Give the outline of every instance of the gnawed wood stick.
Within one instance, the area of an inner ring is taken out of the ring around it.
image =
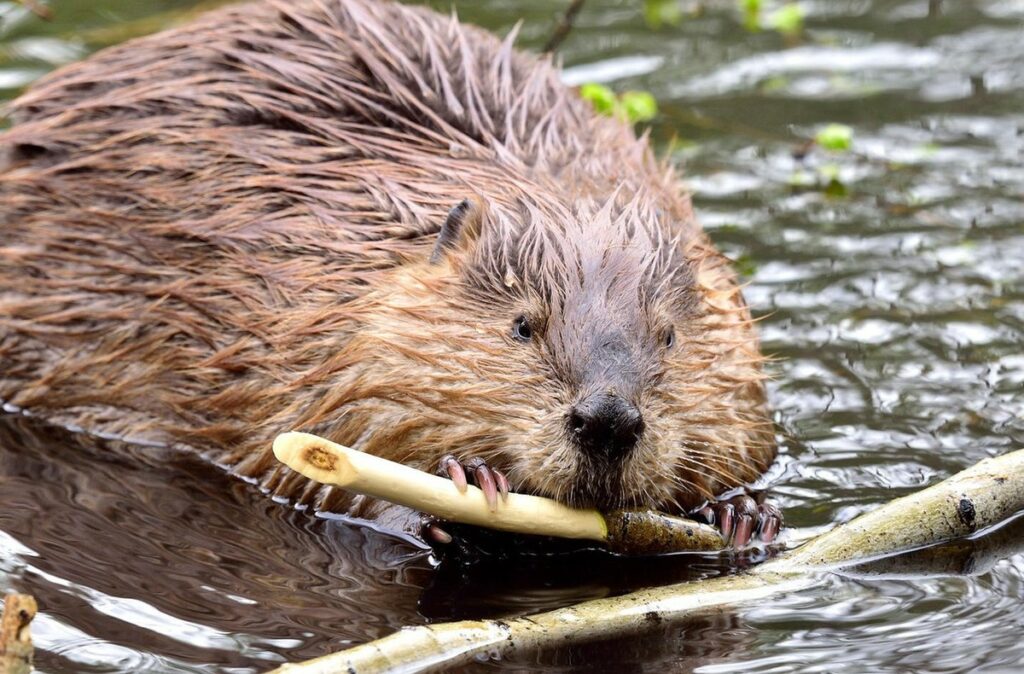
[[[716,529],[687,519],[649,511],[618,511],[604,515],[596,510],[574,509],[550,499],[511,493],[492,512],[481,489],[470,486],[463,492],[450,480],[334,443],[315,435],[293,432],[280,435],[274,441],[273,450],[278,460],[310,479],[402,505],[445,520],[512,532],[605,542],[614,551],[627,554],[645,554],[685,551],[708,551],[724,549],[725,542]]]
[[[8,594],[4,599],[2,615],[0,619],[0,674],[28,674],[32,671],[33,649],[29,626],[37,611],[37,604],[32,596],[21,594]]]
[[[761,599],[777,593],[794,591],[818,584],[823,571],[952,539],[995,525],[1024,508],[1024,450],[984,461],[932,487],[894,501],[810,541],[802,547],[740,575],[649,589],[618,597],[587,602],[578,605],[521,618],[459,622],[405,628],[385,638],[307,662],[283,666],[275,671],[281,674],[308,674],[334,672],[369,673],[428,670],[451,667],[479,656],[501,657],[550,645],[577,642],[641,631],[667,620],[677,620],[698,611]]]

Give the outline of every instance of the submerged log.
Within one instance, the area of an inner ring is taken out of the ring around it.
[[[285,665],[274,671],[280,674],[325,674],[329,672],[377,672],[420,671],[451,667],[481,656],[502,657],[555,644],[563,644],[637,632],[710,608],[747,602],[816,585],[828,571],[868,560],[948,541],[991,527],[1024,509],[1024,449],[984,461],[933,486],[891,502],[834,529],[777,558],[740,575],[648,589],[614,598],[602,599],[526,617],[497,620],[465,621],[405,628],[382,639],[302,663]]]

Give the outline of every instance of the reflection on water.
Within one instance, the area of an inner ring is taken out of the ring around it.
[[[262,669],[271,664],[386,635],[396,623],[418,622],[417,599],[431,569],[422,551],[377,533],[310,516],[275,504],[249,487],[187,457],[154,457],[141,452],[131,455],[11,416],[0,419],[0,549],[0,577],[4,585],[34,594],[45,610],[33,624],[38,666],[48,671],[108,671],[112,666],[125,671],[181,669],[188,672],[204,663]]]
[[[749,34],[730,0],[706,0],[700,15],[655,32],[644,25],[639,1],[590,1],[564,48],[567,82],[605,81],[617,89],[649,89],[662,103],[654,138],[684,164],[704,224],[750,279],[747,297],[762,316],[765,350],[778,356],[771,392],[786,450],[770,479],[791,523],[808,533],[941,478],[982,458],[1024,445],[1024,204],[1024,4],[1012,1],[839,0],[808,2],[805,40],[790,45],[772,30]],[[0,438],[0,586],[34,593],[45,611],[34,626],[43,671],[256,671],[383,635],[406,623],[537,610],[651,584],[729,573],[736,560],[708,558],[623,564],[595,552],[555,559],[493,560],[470,569],[434,568],[423,552],[382,535],[289,510],[205,467],[179,457],[100,458],[85,441],[4,417]],[[715,672],[1010,671],[1023,661],[1024,557],[1014,551],[1022,525],[1016,521],[983,543],[961,543],[832,579],[818,590],[685,622],[644,636],[554,650],[509,664],[567,670],[605,668]],[[195,2],[159,0],[135,3],[54,1],[56,21],[43,24],[12,2],[0,2],[0,95],[10,96],[40,74],[97,48],[187,18]],[[463,18],[503,33],[524,17],[522,44],[536,48],[546,37],[553,9],[546,0],[460,3]],[[854,127],[853,152],[832,155],[804,142],[832,121]]]

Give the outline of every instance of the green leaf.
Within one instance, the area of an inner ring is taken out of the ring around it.
[[[747,253],[743,253],[733,261],[734,269],[743,277],[750,278],[756,275],[758,268],[756,261]]]
[[[643,12],[646,24],[652,29],[656,29],[665,26],[673,27],[679,25],[683,19],[683,12],[679,0],[644,0],[643,7]]]
[[[841,182],[840,175],[840,167],[834,164],[827,164],[820,167],[818,171],[822,179],[826,184],[834,182]]]
[[[580,86],[580,96],[585,100],[590,102],[598,113],[610,116],[614,114],[618,103],[614,92],[606,86],[595,83],[587,83]]]
[[[639,122],[648,121],[654,118],[658,112],[658,108],[656,100],[653,95],[645,91],[627,91],[621,95],[622,108],[627,120],[634,123]]]
[[[838,152],[844,152],[849,150],[852,145],[853,132],[852,128],[846,125],[833,123],[826,126],[818,131],[815,137],[815,142],[820,146],[828,150]]]
[[[742,11],[744,27],[751,32],[758,32],[760,29],[760,16],[762,8],[762,0],[738,0],[740,11]]]
[[[790,84],[790,79],[782,75],[778,75],[769,78],[763,81],[758,85],[761,92],[768,93],[772,93],[785,90]]]
[[[772,13],[768,20],[768,25],[784,35],[791,36],[799,35],[803,29],[805,16],[804,11],[800,5],[796,3],[789,3]]]
[[[799,187],[801,188],[815,185],[815,180],[810,174],[803,170],[798,170],[789,175],[788,182],[791,187]]]
[[[599,114],[618,117],[633,123],[652,120],[657,114],[658,108],[656,100],[650,92],[640,91],[627,91],[618,98],[611,89],[603,85],[595,83],[588,83],[580,86],[580,94],[582,98],[590,102]]]
[[[826,196],[838,199],[844,198],[848,196],[848,189],[845,184],[837,180],[833,180],[826,185],[823,191]]]

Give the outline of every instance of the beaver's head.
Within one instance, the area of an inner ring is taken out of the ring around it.
[[[359,378],[360,400],[349,400],[347,440],[366,450],[430,469],[441,456],[451,452],[465,460],[479,456],[506,473],[514,491],[547,495],[573,505],[602,507],[691,505],[717,491],[752,479],[763,470],[771,451],[771,433],[763,405],[759,350],[749,317],[725,260],[712,250],[691,222],[674,222],[641,196],[629,200],[614,196],[603,203],[584,200],[567,209],[521,197],[500,201],[466,200],[451,211],[429,261],[400,268],[385,290],[365,299],[360,356],[376,363]]]

